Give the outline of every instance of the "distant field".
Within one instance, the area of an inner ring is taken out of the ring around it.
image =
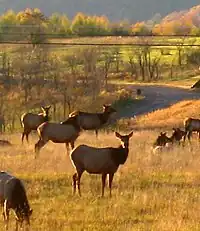
[[[192,48],[191,45],[200,45],[200,37],[182,37],[150,36],[132,36],[125,37],[117,36],[106,36],[104,37],[87,37],[69,38],[49,39],[46,44],[42,45],[43,47],[56,54],[60,56],[65,55],[73,55],[80,52],[80,50],[87,48],[98,48],[102,54],[109,52],[119,52],[122,60],[128,61],[130,56],[134,55],[138,49],[142,49],[143,45],[147,45],[151,46],[152,54],[152,58],[157,57],[161,55],[161,49],[164,50],[164,55],[162,55],[162,63],[171,63],[177,55],[177,47],[184,45],[184,47],[189,50],[198,48],[194,46]],[[12,53],[18,52],[22,49],[30,49],[32,45],[18,44],[0,44],[2,51],[6,50]]]

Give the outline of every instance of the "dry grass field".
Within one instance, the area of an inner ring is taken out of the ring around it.
[[[161,129],[159,128],[166,129],[171,128],[175,126],[175,127],[179,127],[184,128],[184,126],[183,121],[188,117],[193,117],[198,119],[200,114],[200,110],[199,103],[200,105],[200,100],[186,100],[175,104],[170,107],[165,109],[157,110],[153,112],[140,117],[135,121],[134,122],[134,126],[141,129],[156,129],[154,128]]]
[[[33,215],[31,219],[31,231],[63,231],[74,230],[109,231],[113,230],[140,231],[196,231],[200,230],[200,177],[199,168],[200,164],[199,145],[196,139],[194,139],[194,148],[191,150],[189,146],[181,147],[176,147],[170,152],[165,152],[157,154],[153,154],[151,148],[153,142],[158,134],[158,132],[149,130],[134,131],[134,134],[130,141],[130,152],[126,164],[120,167],[114,178],[113,185],[113,197],[109,198],[108,190],[106,187],[105,198],[101,198],[101,177],[85,173],[82,178],[82,197],[72,195],[71,177],[74,171],[69,158],[66,153],[64,144],[54,144],[49,142],[42,150],[36,161],[34,158],[34,154],[33,150],[37,137],[32,135],[30,144],[21,145],[20,134],[6,135],[1,137],[10,140],[13,144],[12,148],[5,147],[0,150],[0,160],[1,170],[5,170],[20,177],[25,183],[30,203],[33,210]],[[116,146],[120,143],[113,134],[100,133],[98,141],[93,133],[83,133],[78,139],[77,144],[85,143],[96,146]],[[0,230],[3,230],[3,218],[0,221]],[[11,229],[13,231],[14,223],[14,219],[12,216]]]

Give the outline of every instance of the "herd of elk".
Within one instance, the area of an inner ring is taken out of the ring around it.
[[[50,122],[49,115],[50,106],[42,107],[42,112],[38,114],[30,113],[26,113],[21,116],[21,122],[24,130],[21,138],[22,144],[25,136],[28,143],[29,142],[28,137],[31,131],[36,130],[40,139],[38,141],[35,145],[35,153],[38,154],[41,148],[49,141],[56,143],[65,143],[69,155],[69,144],[72,150],[69,156],[72,163],[76,171],[72,177],[73,189],[73,193],[75,194],[77,187],[80,197],[81,195],[80,182],[82,175],[85,171],[90,174],[97,174],[101,175],[102,187],[102,198],[104,194],[107,175],[109,176],[109,188],[110,198],[112,195],[112,184],[114,175],[117,171],[120,165],[123,165],[127,161],[129,150],[129,139],[133,136],[133,131],[127,135],[122,135],[115,131],[115,135],[122,143],[117,147],[95,147],[82,144],[75,148],[75,142],[83,130],[94,130],[97,138],[99,129],[106,125],[111,117],[116,111],[111,105],[103,105],[103,113],[91,113],[79,111],[73,111],[65,121],[58,123]],[[6,172],[0,171],[0,200],[3,211],[3,216],[5,223],[6,230],[8,230],[9,216],[10,209],[13,209],[16,217],[16,231],[21,228],[24,221],[28,225],[30,225],[30,217],[32,213],[26,194],[25,188],[21,180],[16,177],[11,175]],[[160,132],[160,133],[153,145],[154,152],[166,150],[170,150],[175,144],[180,145],[183,139],[183,144],[187,137],[189,141],[193,132],[197,132],[200,140],[200,119],[188,118],[184,122],[184,131],[179,128],[173,128],[173,132],[169,138],[166,132]],[[0,141],[0,145],[12,145],[8,142]]]

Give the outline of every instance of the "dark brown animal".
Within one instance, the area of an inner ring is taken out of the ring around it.
[[[129,151],[129,139],[133,136],[133,132],[127,135],[121,135],[117,132],[115,132],[116,137],[121,140],[121,145],[117,148],[112,147],[98,148],[85,145],[81,145],[73,150],[70,156],[72,163],[77,171],[73,176],[73,183],[74,195],[76,191],[76,186],[78,186],[78,190],[80,197],[81,195],[80,184],[80,180],[82,175],[84,171],[86,171],[91,174],[102,174],[102,198],[104,195],[104,191],[106,179],[107,175],[109,175],[109,179],[110,197],[111,197],[112,182],[115,172],[118,170],[119,166],[125,163],[127,159]]]
[[[25,221],[28,226],[30,225],[30,217],[32,213],[32,210],[29,205],[26,193],[24,186],[21,181],[21,180],[5,172],[0,171],[0,201],[1,205],[3,208],[3,216],[5,223],[5,227],[7,231],[8,229],[9,219],[9,215],[10,209],[14,210],[15,215],[16,219],[16,231],[18,230],[18,225],[22,226],[24,221]]]
[[[69,117],[78,116],[78,120],[80,127],[84,130],[95,130],[96,137],[98,137],[98,130],[101,128],[108,122],[111,115],[117,111],[110,105],[105,105],[104,103],[103,108],[103,112],[101,113],[91,113],[79,111],[75,111],[70,114]]]
[[[38,114],[30,113],[26,113],[21,116],[21,122],[24,129],[23,133],[22,134],[22,144],[24,139],[25,135],[26,137],[27,142],[29,142],[28,137],[32,130],[37,130],[38,126],[45,122],[49,121],[49,110],[51,106],[47,106],[49,107],[41,107],[42,111],[43,112]]]
[[[65,143],[66,145],[67,151],[69,154],[69,143],[70,145],[73,150],[74,146],[76,140],[80,134],[81,130],[81,129],[78,123],[78,119],[77,116],[73,116],[75,117],[70,117],[65,121],[61,123],[54,123],[46,122],[40,125],[37,130],[39,136],[39,140],[35,145],[35,153],[38,154],[41,148],[49,141],[51,141],[55,143]]]
[[[179,128],[173,128],[173,132],[171,137],[170,138],[172,141],[172,143],[176,143],[180,144],[181,141],[184,137],[186,133],[186,132],[182,130]]]
[[[164,132],[160,132],[160,134],[157,138],[153,145],[154,147],[159,146],[164,146],[168,143],[172,143],[172,142],[171,138],[166,135],[168,133]]]

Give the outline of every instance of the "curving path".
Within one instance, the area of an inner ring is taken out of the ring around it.
[[[196,99],[200,99],[200,92],[196,92],[189,89],[185,89],[183,88],[166,86],[158,85],[134,85],[132,86],[133,90],[140,88],[142,91],[142,95],[144,95],[145,99],[135,105],[130,106],[124,110],[119,113],[121,118],[122,117],[131,117],[148,113],[158,109],[160,109],[168,107],[171,105],[183,100]]]

